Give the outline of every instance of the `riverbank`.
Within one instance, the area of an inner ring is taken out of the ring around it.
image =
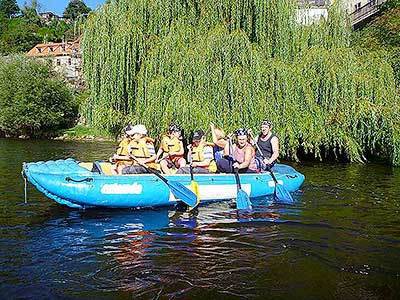
[[[81,125],[77,125],[77,126],[67,129],[60,130],[55,132],[56,136],[51,139],[57,140],[80,141],[115,141],[115,138],[106,133],[100,131],[100,130],[85,126]]]

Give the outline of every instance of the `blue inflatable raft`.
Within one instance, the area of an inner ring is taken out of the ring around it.
[[[172,205],[181,202],[171,192],[167,184],[153,174],[109,175],[110,163],[82,163],[70,158],[71,159],[53,161],[24,163],[23,168],[23,175],[41,192],[58,203],[74,208],[102,207],[125,208],[139,208]],[[194,179],[199,185],[201,203],[212,201],[218,201],[234,199],[237,195],[236,183],[234,174],[195,174]],[[262,197],[273,194],[275,189],[275,183],[269,173],[261,173],[259,174],[240,174],[241,187],[251,198]],[[304,176],[293,168],[282,164],[276,164],[272,170],[277,180],[286,190],[293,192],[301,186],[304,180]],[[169,181],[177,181],[188,187],[191,182],[190,175],[164,175]]]

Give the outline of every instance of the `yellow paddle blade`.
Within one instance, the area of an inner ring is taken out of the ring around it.
[[[197,199],[195,206],[188,208],[191,210],[198,206],[198,205],[200,202],[200,195],[199,186],[197,182],[193,180],[192,180],[189,186],[189,189],[196,195]]]

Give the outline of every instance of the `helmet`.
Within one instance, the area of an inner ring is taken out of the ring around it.
[[[240,128],[235,131],[236,136],[247,135],[248,135],[248,133],[246,129],[244,128]]]
[[[141,124],[133,126],[127,126],[128,130],[125,130],[126,134],[130,135],[134,135],[136,133],[140,134],[145,135],[147,134],[147,130],[145,126]]]
[[[170,133],[177,132],[179,132],[180,134],[181,130],[180,126],[176,125],[178,124],[171,124],[168,129],[169,134]]]

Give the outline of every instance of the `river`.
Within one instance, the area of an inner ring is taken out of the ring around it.
[[[28,200],[24,204],[24,183],[20,174],[22,162],[57,159],[71,157],[84,161],[106,159],[114,152],[114,143],[0,139],[0,264],[0,299],[290,299],[400,299],[400,169],[376,163],[358,164],[306,162],[290,164],[307,177],[300,191],[294,193],[295,205],[277,205],[267,198],[254,202],[254,212],[238,216],[233,202],[214,203],[201,206],[192,214],[175,207],[142,210],[102,209],[76,210],[61,206],[41,194],[32,185],[28,185]]]

